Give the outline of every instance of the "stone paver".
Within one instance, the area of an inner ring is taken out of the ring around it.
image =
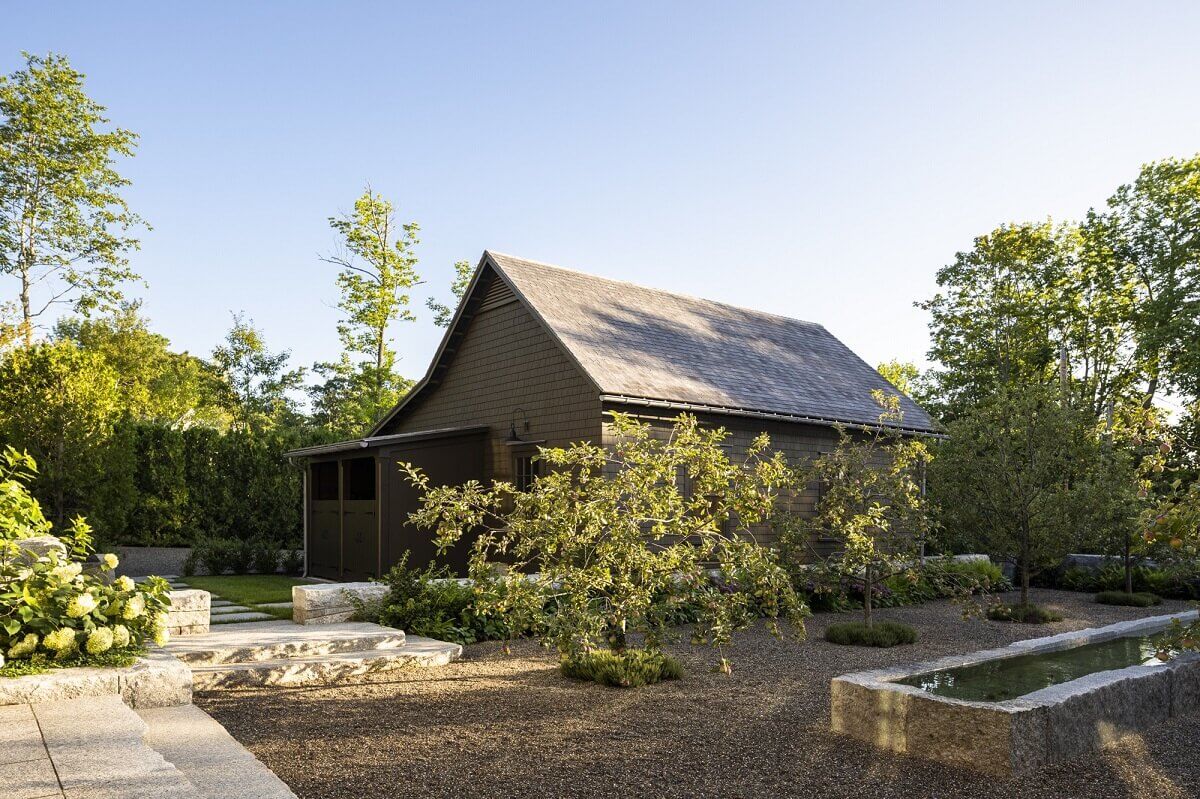
[[[285,602],[265,603],[261,603],[255,606],[259,608],[294,608],[293,602],[289,601]]]
[[[139,711],[139,715],[147,725],[144,740],[174,765],[208,799],[295,799],[293,792],[273,773],[240,744],[217,722],[197,706],[187,706]]]
[[[303,626],[284,620],[276,620],[272,622],[223,625],[207,634],[174,639],[165,646],[166,651],[190,665],[228,663],[270,660],[290,657],[328,654],[336,652],[389,649],[394,650],[404,645],[406,637],[403,631],[367,622],[346,622],[321,626],[317,628]]]
[[[0,765],[0,799],[39,799],[43,797],[61,797],[62,793],[51,760],[44,756],[38,760]]]
[[[0,706],[0,765],[8,765],[47,757],[36,719],[27,704]]]
[[[272,615],[255,611],[246,611],[214,615],[211,620],[212,626],[221,626],[232,623],[237,623],[275,620],[276,617]]]
[[[248,606],[230,604],[212,608],[211,612],[213,615],[217,615],[238,612],[245,612],[251,609]]]

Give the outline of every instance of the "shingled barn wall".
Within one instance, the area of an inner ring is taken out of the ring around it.
[[[757,436],[765,432],[770,438],[772,450],[782,451],[789,462],[799,465],[837,446],[838,432],[833,427],[715,414],[695,414],[702,424],[725,428],[730,434],[726,442],[730,456],[735,459],[744,457],[750,445]],[[610,403],[605,406],[606,411],[622,411],[636,416],[667,435],[674,424],[675,413],[667,410],[659,411]],[[818,487],[815,483],[780,499],[780,510],[805,515],[813,515],[818,498]],[[768,525],[758,525],[750,530],[760,543],[773,544],[777,542],[777,533]],[[815,539],[810,542],[813,557],[823,557],[834,550],[833,540]],[[606,416],[603,435],[604,446],[612,446],[615,438],[611,423]]]

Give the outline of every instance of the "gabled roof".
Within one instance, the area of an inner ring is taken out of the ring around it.
[[[485,252],[476,275],[425,379],[408,395],[411,399],[448,366],[447,350],[460,324],[479,307],[475,288],[490,270],[506,282],[597,388],[599,394],[609,401],[823,423],[875,424],[880,413],[870,394],[875,388],[900,393],[876,371],[820,325],[608,279],[489,251]],[[936,427],[924,409],[902,394],[903,428],[933,432]],[[407,403],[408,397],[375,428],[378,432]]]

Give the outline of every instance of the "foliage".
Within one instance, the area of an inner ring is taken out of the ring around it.
[[[915,643],[918,637],[915,629],[908,625],[892,621],[884,621],[868,624],[864,620],[833,624],[826,628],[825,638],[828,642],[836,644],[888,648],[895,646]]]
[[[341,252],[322,259],[340,268],[336,281],[341,293],[339,308],[345,313],[337,328],[344,353],[340,362],[315,367],[327,382],[311,391],[321,421],[332,429],[362,434],[397,402],[412,383],[395,374],[396,357],[387,330],[394,321],[414,321],[408,291],[419,282],[414,251],[420,226],[414,222],[396,225],[393,204],[368,187],[355,203],[352,213],[328,219],[331,227],[340,237]]]
[[[150,331],[147,320],[140,314],[140,303],[123,303],[112,315],[99,318],[71,318],[60,320],[55,328],[55,338],[73,342],[81,349],[101,356],[115,374],[117,381],[118,404],[122,412],[137,421],[158,424],[171,428],[199,425],[222,429],[228,427],[231,420],[227,399],[227,387],[212,368],[203,360],[185,353],[172,352],[167,337]]]
[[[996,603],[989,606],[986,611],[987,618],[994,621],[1014,622],[1032,624],[1042,624],[1061,621],[1063,617],[1057,612],[1045,607],[1023,601],[1016,604],[1010,604]]]
[[[92,550],[91,530],[83,517],[76,517],[59,533],[66,551],[51,547],[43,556],[22,548],[19,540],[0,541],[0,654],[11,660],[23,660],[42,652],[61,661],[76,655],[81,658],[141,649],[146,641],[165,642],[168,583],[157,577],[138,585],[127,577],[113,579],[112,573],[118,564],[115,555],[102,555],[95,566],[86,561]],[[15,520],[5,519],[4,526],[11,526]]]
[[[114,306],[122,300],[121,283],[136,279],[125,255],[139,243],[126,233],[142,221],[128,209],[120,191],[130,183],[113,168],[116,157],[133,155],[137,135],[119,128],[106,131],[105,108],[83,93],[83,75],[72,68],[65,57],[52,54],[43,57],[25,53],[25,68],[0,78],[0,273],[15,276],[19,284],[17,333],[27,347],[33,343],[34,328],[42,316],[68,302],[79,314]]]
[[[37,479],[37,495],[49,509],[51,519],[60,526],[86,506],[86,497],[111,490],[109,452],[105,446],[120,415],[116,375],[100,356],[66,341],[13,348],[0,356],[0,441],[28,451],[41,466]]]
[[[584,442],[565,448],[542,448],[539,456],[551,469],[525,493],[504,482],[435,487],[416,467],[405,467],[411,481],[423,494],[421,506],[410,518],[419,528],[435,530],[439,547],[448,547],[472,531],[481,529],[470,556],[480,610],[503,617],[514,630],[527,629],[540,618],[543,642],[554,645],[567,657],[605,647],[618,651],[628,648],[631,634],[642,634],[645,647],[653,651],[676,632],[668,625],[681,602],[697,609],[693,641],[723,646],[758,613],[776,620],[786,619],[800,632],[806,611],[772,552],[752,541],[747,528],[769,517],[780,489],[790,484],[793,474],[780,453],[772,453],[765,435],[755,440],[741,462],[732,461],[721,446],[728,434],[722,429],[703,429],[693,416],[682,415],[669,431],[658,430],[628,415],[613,413],[614,444],[610,449]],[[498,570],[518,576],[504,581],[504,592],[488,592]]]
[[[257,431],[296,421],[296,408],[290,393],[301,386],[304,369],[288,370],[286,366],[290,356],[290,351],[270,352],[260,331],[241,314],[233,314],[234,323],[223,344],[214,349],[212,356],[212,367],[221,380],[226,393],[226,404],[239,427],[244,430]]]
[[[920,565],[897,569],[896,573],[874,586],[872,601],[873,607],[895,607],[917,604],[938,599],[964,600],[970,596],[991,594],[1010,590],[1012,586],[1004,576],[1000,567],[985,560],[959,561],[941,558],[930,558]],[[795,568],[793,573],[796,589],[815,612],[844,612],[863,608],[864,584],[862,580],[830,567],[825,562]]]
[[[1084,415],[1066,406],[1052,389],[1031,387],[1024,390],[1003,391],[983,400],[948,426],[948,438],[938,445],[930,474],[931,491],[939,507],[942,527],[959,531],[996,559],[1014,558],[1020,575],[1021,602],[1026,604],[1031,577],[1057,564],[1076,542],[1079,530],[1090,524],[1097,510],[1093,471],[1101,462],[1099,442]]]
[[[627,650],[621,651],[597,650],[564,656],[560,664],[560,671],[565,677],[592,682],[611,687],[641,687],[665,680],[674,680],[682,677],[683,671],[681,664],[675,659],[661,651],[649,650]]]
[[[370,614],[377,623],[405,630],[413,634],[464,644],[485,640],[511,637],[512,633],[507,623],[495,614],[480,610],[476,602],[476,592],[472,587],[460,584],[447,567],[438,567],[432,563],[422,570],[407,566],[408,552],[381,580],[389,589],[389,594],[377,608],[371,609]]]
[[[878,424],[862,432],[838,428],[839,440],[835,448],[818,456],[804,474],[822,487],[814,516],[807,521],[808,537],[815,533],[837,539],[841,547],[831,562],[844,575],[862,579],[864,622],[870,627],[875,584],[895,575],[910,570],[929,529],[929,519],[920,478],[930,456],[924,441],[900,432],[902,420],[898,395],[877,391],[872,394],[881,409]]]
[[[444,305],[432,297],[427,299],[426,306],[434,313],[434,323],[440,327],[448,327],[453,319],[458,304],[469,286],[474,274],[474,268],[468,260],[462,260],[454,263],[455,276],[451,284],[451,293],[454,298],[454,306]]]
[[[304,571],[305,563],[305,551],[302,549],[285,548],[281,557],[280,565],[282,570],[285,575],[299,575]]]
[[[73,668],[84,666],[96,668],[122,668],[132,665],[146,650],[131,646],[119,649],[111,649],[96,655],[76,649],[75,653],[61,658],[48,652],[37,651],[28,657],[9,661],[0,666],[0,678],[15,677],[44,673],[53,669]]]
[[[26,485],[37,473],[36,461],[26,452],[19,452],[10,446],[5,446],[0,458],[0,541],[12,541],[49,534],[52,527],[49,521],[45,519],[40,505],[28,492]]]
[[[1095,601],[1100,604],[1145,608],[1161,604],[1162,598],[1152,593],[1137,592],[1131,593],[1123,591],[1103,591],[1096,594]]]
[[[1168,598],[1189,600],[1200,599],[1200,570],[1195,563],[1174,563],[1164,567],[1134,566],[1131,571],[1133,592],[1151,593]],[[1126,582],[1124,568],[1114,561],[1098,569],[1079,567],[1069,567],[1057,575],[1051,574],[1046,582],[1047,587],[1090,593],[1105,591],[1125,593]]]

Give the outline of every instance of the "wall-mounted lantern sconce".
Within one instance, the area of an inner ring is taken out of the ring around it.
[[[523,432],[528,433],[530,429],[530,423],[526,412],[520,408],[516,408],[513,412],[510,424],[510,433],[505,443],[510,444],[525,443],[517,431],[517,419],[519,414],[523,421]]]

